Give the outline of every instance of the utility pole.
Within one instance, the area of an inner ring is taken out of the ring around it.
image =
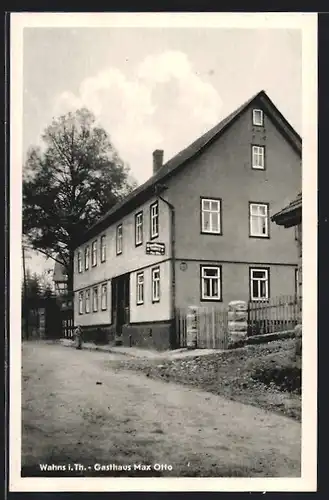
[[[23,313],[24,311],[23,317],[24,321],[25,333],[26,340],[28,340],[29,336],[28,325],[28,315],[29,313],[27,301],[27,286],[26,275],[25,254],[25,247],[23,243],[22,247],[22,251],[23,269],[23,280],[24,292]]]

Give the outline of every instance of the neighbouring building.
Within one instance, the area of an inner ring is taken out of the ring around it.
[[[53,278],[54,283],[55,287],[55,291],[56,295],[62,295],[67,293],[68,287],[68,275],[65,266],[60,261],[60,257],[61,256],[57,255],[54,267]]]
[[[291,201],[288,205],[278,212],[271,217],[272,221],[276,223],[276,224],[285,228],[294,228],[298,260],[298,266],[296,270],[296,294],[302,299],[302,194],[300,191],[293,201]]]
[[[73,311],[74,303],[72,295],[73,294],[68,292],[68,276],[66,268],[60,261],[61,260],[60,255],[57,255],[54,267],[53,279],[55,287],[55,292],[59,309],[61,329],[62,336],[67,337],[73,337],[73,332],[74,316]]]
[[[297,265],[294,228],[288,230],[271,222],[272,207],[276,206],[301,189],[301,139],[263,90],[201,137],[163,165],[163,150],[153,152],[153,176],[116,205],[82,236],[75,249],[74,281],[74,322],[82,327],[88,339],[101,330],[106,333],[109,343],[120,337],[124,345],[154,346],[159,349],[175,347],[175,314],[177,309],[190,305],[223,308],[232,300],[265,300],[278,295],[295,293],[295,276]]]

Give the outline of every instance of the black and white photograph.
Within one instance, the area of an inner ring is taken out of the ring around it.
[[[317,54],[317,15],[304,13],[123,13],[27,13],[11,13],[10,96],[10,453],[9,487],[13,491],[316,491],[317,346],[316,328]]]

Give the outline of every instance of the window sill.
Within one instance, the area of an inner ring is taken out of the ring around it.
[[[203,298],[203,296],[200,300],[203,302],[214,302],[218,303],[219,302],[223,302],[223,299],[221,298]]]
[[[200,233],[200,234],[205,235],[209,235],[220,236],[224,233],[220,232],[214,232],[201,230]]]
[[[270,239],[270,236],[268,235],[253,235],[249,234],[249,238],[264,239]]]

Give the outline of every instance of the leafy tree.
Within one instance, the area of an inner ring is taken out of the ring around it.
[[[32,273],[28,270],[27,269],[26,276],[26,288],[24,291],[24,284],[23,287],[23,293],[25,298],[32,299],[41,298],[43,294],[42,285],[40,276],[36,273],[30,274]]]
[[[54,291],[50,284],[47,284],[44,290],[44,297],[46,298],[50,298],[54,297]]]
[[[96,222],[98,218],[137,186],[129,174],[129,169],[119,156],[106,131],[97,124],[95,118],[86,108],[55,118],[42,135],[44,148],[34,147],[29,150],[24,170],[23,189],[23,231],[33,248],[64,264],[68,274],[68,289],[73,290],[73,252],[75,243],[78,236]]]

